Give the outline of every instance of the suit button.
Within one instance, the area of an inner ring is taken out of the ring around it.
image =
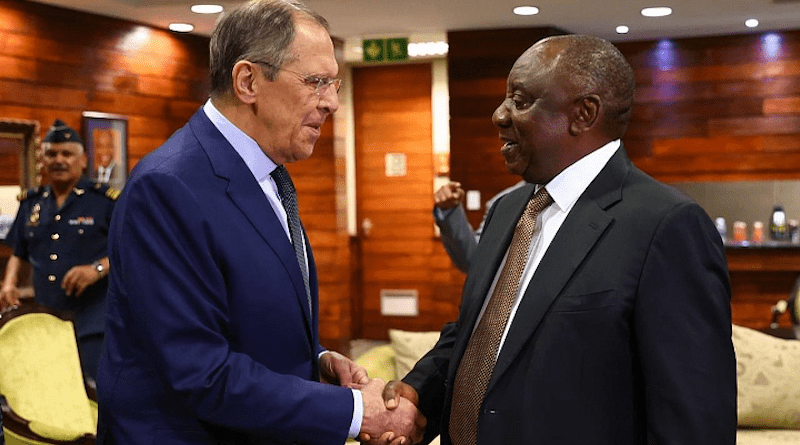
[[[78,232],[81,236],[84,232],[84,229],[79,229]]]
[[[51,239],[54,240],[58,240],[60,236],[58,233],[55,233],[51,235]]]
[[[56,276],[54,275],[49,275],[48,277],[48,281],[53,282],[55,282],[56,278]]]
[[[56,215],[54,219],[56,220],[54,221],[58,221],[57,222],[61,220],[61,215]]]
[[[52,255],[51,253],[49,257],[51,261],[54,261],[58,259],[58,255],[54,253]]]

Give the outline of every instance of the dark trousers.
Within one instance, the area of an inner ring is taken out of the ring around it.
[[[96,380],[97,371],[104,337],[104,334],[100,333],[83,336],[78,341],[80,360],[84,374],[94,380]]]

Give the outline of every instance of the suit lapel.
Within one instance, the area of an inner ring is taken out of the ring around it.
[[[621,147],[578,200],[548,248],[528,286],[520,303],[497,361],[487,391],[491,389],[513,362],[540,324],[551,306],[584,259],[613,220],[605,209],[622,199],[621,188],[630,167],[630,162],[625,154]]]
[[[459,320],[459,329],[461,333],[454,346],[453,356],[458,358],[462,356],[494,279],[511,241],[517,223],[527,203],[533,194],[535,189],[533,185],[528,185],[503,197],[492,210],[488,217],[486,225],[477,248],[473,254],[473,258],[464,287],[464,292]],[[460,360],[451,360],[450,374],[453,379]]]
[[[216,175],[228,181],[227,192],[229,197],[279,258],[291,280],[297,301],[301,305],[309,336],[313,339],[313,332],[303,280],[294,250],[268,200],[247,166],[238,154],[211,122],[201,109],[188,123],[209,158]],[[309,260],[310,286],[313,263],[307,238],[306,243]],[[315,286],[312,286],[312,300],[315,300]]]

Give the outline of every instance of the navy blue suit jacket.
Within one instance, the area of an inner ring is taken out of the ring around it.
[[[661,185],[631,164],[622,147],[582,194],[556,234],[523,295],[498,359],[479,415],[478,445],[518,443],[530,444],[658,445],[733,445],[736,432],[736,366],[731,337],[730,291],[725,255],[720,238],[708,216],[698,205],[672,188]],[[446,326],[436,347],[403,379],[420,392],[420,409],[428,417],[428,438],[441,431],[443,445],[451,444],[448,432],[452,382],[483,303],[510,242],[516,224],[534,189],[530,184],[499,199],[490,212],[465,284],[458,322]]]
[[[261,188],[242,159],[201,110],[160,148],[143,159],[135,168],[118,203],[112,220],[109,244],[111,266],[106,343],[98,378],[100,418],[98,443],[140,444],[285,443],[339,444],[345,440],[353,414],[353,397],[350,389],[319,383],[318,302],[317,279],[312,252],[307,248],[314,314],[311,318],[300,269],[291,244]]]

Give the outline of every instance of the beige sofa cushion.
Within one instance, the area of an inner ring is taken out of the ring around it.
[[[737,445],[796,445],[800,444],[800,430],[761,429],[755,429],[741,428],[737,430]]]
[[[395,354],[391,346],[387,344],[373,347],[356,359],[357,363],[365,368],[370,378],[379,378],[387,382],[396,379],[394,359]]]
[[[779,339],[749,328],[734,325],[732,339],[736,354],[737,362],[738,408],[739,426],[762,428],[777,428],[800,429],[800,341]]]
[[[420,358],[433,348],[439,338],[439,332],[434,331],[426,332],[413,332],[391,329],[389,331],[390,344],[395,353],[395,366],[397,378],[401,379],[409,372]]]

